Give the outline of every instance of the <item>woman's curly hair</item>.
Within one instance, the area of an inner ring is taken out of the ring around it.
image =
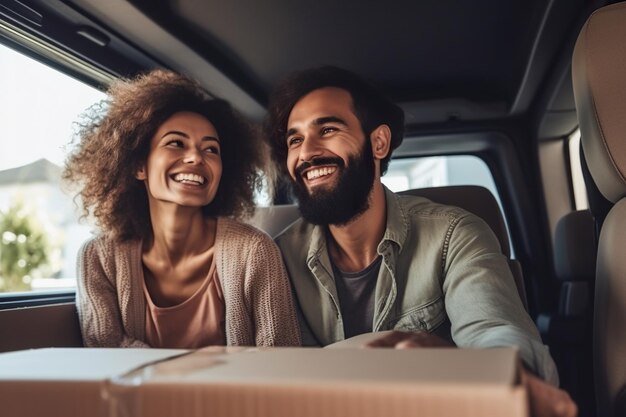
[[[241,217],[252,213],[254,209],[253,194],[260,186],[265,153],[257,131],[236,112],[226,101],[211,98],[199,83],[187,77],[167,70],[158,69],[131,79],[124,79],[114,82],[107,92],[108,98],[93,106],[83,115],[79,127],[76,147],[68,157],[63,174],[64,181],[78,186],[78,196],[82,200],[84,217],[93,214],[99,228],[105,233],[122,241],[145,237],[151,230],[147,192],[143,182],[136,179],[137,170],[146,162],[152,138],[162,123],[175,113],[185,111],[197,113],[207,118],[215,127],[220,137],[223,172],[217,193],[213,201],[202,209],[205,215]]]

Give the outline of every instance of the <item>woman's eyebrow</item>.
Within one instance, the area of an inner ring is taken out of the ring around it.
[[[204,141],[215,141],[219,143],[221,143],[219,138],[214,136],[206,136],[201,139]]]
[[[174,130],[173,131],[169,131],[164,134],[163,134],[161,138],[163,138],[169,135],[173,134],[185,137],[185,138],[189,138],[189,135],[183,132]]]
[[[167,136],[172,134],[184,137],[185,138],[190,138],[190,136],[184,132],[180,131],[172,130],[174,131],[169,131],[164,134],[163,134],[161,138],[163,138]],[[204,141],[215,141],[219,143],[220,143],[220,139],[218,137],[212,136],[206,136],[201,139]]]

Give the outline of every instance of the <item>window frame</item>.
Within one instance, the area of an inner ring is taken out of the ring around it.
[[[29,21],[7,14],[7,9],[0,12],[0,44],[53,69],[97,89],[104,89],[108,83],[121,76],[127,76],[160,65],[151,57],[137,49],[124,45],[125,51],[120,51],[119,45],[114,44],[103,50],[93,49],[93,43],[76,34],[76,12],[70,9],[57,0],[53,0],[42,6],[42,14],[45,8],[56,11],[42,20],[48,24],[39,26]],[[43,289],[33,291],[0,293],[0,310],[60,304],[76,301],[76,289]],[[98,24],[90,20],[89,26],[98,30]],[[67,22],[60,13],[68,13]],[[85,23],[86,17],[78,15]],[[69,36],[71,30],[75,36],[73,38]],[[63,39],[63,44],[54,39]]]

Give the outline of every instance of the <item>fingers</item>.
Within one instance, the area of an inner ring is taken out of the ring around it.
[[[532,417],[576,417],[578,414],[578,408],[567,392],[551,385],[527,371],[523,371],[523,380],[527,388],[529,396],[531,412]]]
[[[364,346],[369,347],[384,348],[382,347],[392,348],[396,346],[400,342],[406,339],[409,333],[397,331],[390,332],[386,335],[369,342]]]
[[[554,415],[561,417],[576,417],[578,414],[578,409],[576,405],[569,395],[566,394],[568,398],[564,398],[558,401],[554,406]]]
[[[384,347],[400,349],[405,349],[421,347],[449,347],[453,346],[451,343],[435,335],[424,332],[406,332],[394,331],[380,338],[370,342],[365,345],[367,347],[374,347],[379,348]]]
[[[408,349],[420,347],[420,345],[413,340],[405,340],[398,342],[394,347],[397,349]]]

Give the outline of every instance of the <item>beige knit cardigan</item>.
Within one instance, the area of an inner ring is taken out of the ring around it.
[[[251,226],[221,216],[217,222],[215,248],[218,275],[223,291],[226,310],[225,326],[227,345],[290,346],[300,346],[300,335],[290,286],[279,250],[269,236]],[[142,241],[135,241],[121,243],[98,235],[84,244],[79,253],[78,263],[77,305],[84,345],[90,347],[147,347],[145,340],[146,303],[143,291]]]

